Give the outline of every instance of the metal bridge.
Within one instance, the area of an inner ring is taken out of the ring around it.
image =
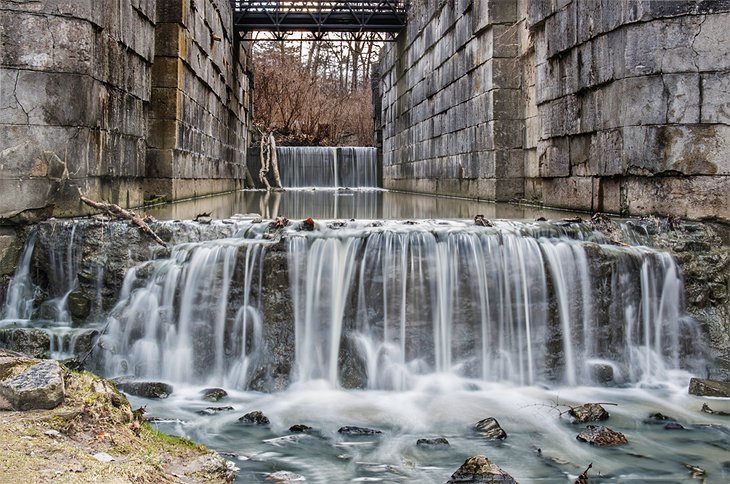
[[[329,33],[348,33],[356,36],[371,33],[383,34],[382,40],[392,39],[398,32],[405,28],[408,4],[408,0],[355,0],[287,1],[231,0],[234,13],[235,29],[243,34],[251,32],[270,32],[276,40],[282,40],[291,32],[310,33],[308,40],[321,40]]]

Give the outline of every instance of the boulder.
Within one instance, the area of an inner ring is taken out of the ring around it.
[[[208,388],[201,391],[202,399],[207,401],[216,402],[228,395],[226,391],[220,388]]]
[[[585,430],[584,430],[576,436],[577,440],[601,447],[615,446],[628,444],[628,441],[624,434],[615,431],[605,426],[598,426],[588,425]]]
[[[474,430],[479,433],[488,440],[503,440],[507,438],[507,434],[501,427],[495,418],[490,417],[477,422],[474,426]]]
[[[19,352],[34,358],[47,358],[50,350],[50,339],[48,334],[42,329],[25,328],[10,328],[0,329],[0,347]]]
[[[253,411],[244,415],[238,419],[239,421],[253,425],[266,425],[270,424],[270,420],[260,411]]]
[[[6,360],[0,367],[0,399],[5,400],[12,409],[22,411],[41,409],[52,409],[63,403],[65,396],[65,387],[63,369],[58,362],[50,360],[42,361],[19,358],[14,366],[10,366]]]
[[[338,433],[345,435],[353,436],[357,436],[374,435],[382,434],[382,431],[375,429],[353,426],[344,426],[338,429]]]
[[[150,381],[136,381],[125,378],[119,378],[111,380],[116,384],[118,389],[128,394],[153,399],[162,399],[166,398],[173,393],[173,387],[167,383]]]
[[[602,405],[595,403],[589,403],[576,407],[572,407],[567,413],[572,417],[573,423],[581,423],[596,422],[606,420],[609,418],[609,414]]]
[[[696,378],[691,378],[689,385],[689,394],[699,396],[719,397],[730,398],[730,382]]]
[[[515,479],[496,465],[488,460],[484,455],[479,455],[468,458],[462,465],[451,477],[447,484],[464,483],[518,483]]]
[[[68,295],[67,306],[70,314],[75,322],[83,322],[89,315],[91,311],[91,300],[82,290],[75,290]]]
[[[449,447],[450,445],[447,439],[442,437],[436,438],[421,438],[417,440],[416,445],[423,448],[442,448]]]

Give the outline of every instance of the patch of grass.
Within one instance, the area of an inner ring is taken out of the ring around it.
[[[146,440],[152,441],[173,449],[186,449],[202,453],[206,453],[207,449],[203,446],[185,438],[167,434],[153,428],[148,422],[143,422],[141,429],[140,436]]]

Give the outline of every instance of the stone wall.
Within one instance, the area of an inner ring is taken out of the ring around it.
[[[730,87],[730,1],[553,0],[549,1],[505,0],[418,1],[407,31],[386,51],[382,63],[384,176],[386,187],[499,200],[520,199],[556,207],[637,215],[655,213],[693,218],[712,217],[730,221],[730,102],[727,95]]]
[[[160,195],[168,199],[225,191],[238,186],[246,150],[249,94],[246,53],[233,38],[230,2],[220,0],[104,0],[14,2],[0,0],[0,223],[15,222],[84,213],[78,197],[80,192],[92,198],[110,201],[125,206],[141,206],[146,195]]]

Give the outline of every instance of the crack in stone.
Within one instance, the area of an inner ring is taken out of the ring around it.
[[[26,118],[25,124],[30,124],[29,112],[25,108],[18,98],[17,91],[20,73],[20,71],[17,71],[16,74],[15,82],[13,90],[13,95],[17,104],[23,112]]]

